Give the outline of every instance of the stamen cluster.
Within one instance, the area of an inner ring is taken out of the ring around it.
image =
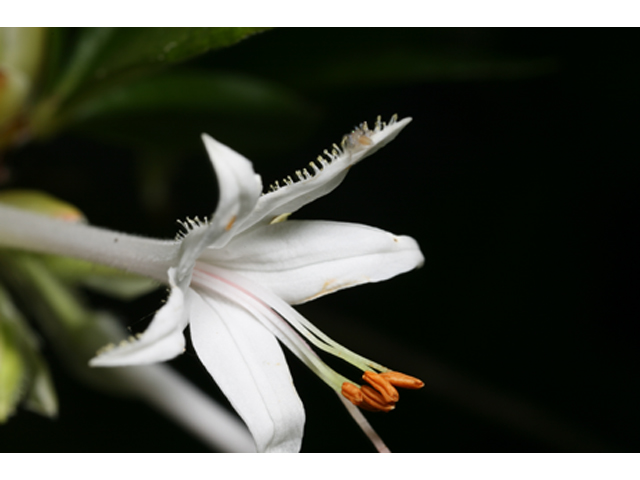
[[[410,389],[417,389],[421,388],[425,385],[421,380],[399,372],[387,371],[379,374],[369,370],[364,372],[362,378],[367,384],[361,386],[348,382],[342,384],[342,395],[355,405],[365,410],[377,412],[388,412],[394,409],[396,404],[399,400],[399,394],[395,387]]]

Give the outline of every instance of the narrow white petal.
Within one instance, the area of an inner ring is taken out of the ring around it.
[[[275,337],[244,309],[222,297],[207,296],[194,293],[190,301],[191,313],[191,334],[193,343],[199,357],[234,408],[245,422],[253,435],[259,452],[296,452],[300,450],[304,424],[304,409],[295,389],[283,352]]]
[[[251,162],[235,151],[205,134],[202,137],[216,175],[219,189],[219,197],[217,207],[210,221],[205,224],[195,226],[186,236],[181,245],[181,255],[178,269],[179,273],[179,279],[186,277],[202,250],[209,246],[222,247],[236,232],[238,223],[244,219],[254,208],[262,190],[262,184],[259,176],[254,172]]]
[[[102,366],[106,367],[145,364],[160,362],[171,359],[184,352],[185,342],[183,331],[186,327],[188,319],[188,312],[185,306],[185,297],[183,289],[176,285],[175,277],[177,272],[171,267],[168,274],[171,287],[171,293],[166,303],[156,314],[146,331],[137,339],[132,339],[128,342],[100,353],[88,363],[92,366]]]
[[[258,223],[269,223],[280,215],[295,212],[303,206],[330,192],[340,184],[348,172],[349,168],[368,156],[374,153],[394,139],[412,118],[405,118],[399,121],[393,121],[383,127],[381,123],[373,130],[366,130],[369,134],[357,138],[367,137],[367,143],[361,143],[356,140],[348,142],[339,151],[335,149],[335,154],[330,152],[326,159],[318,160],[312,166],[306,167],[312,172],[306,175],[302,174],[302,178],[261,196],[253,212],[245,219],[240,222],[239,231],[243,231]]]
[[[405,236],[397,236],[385,231],[364,225],[323,221],[287,221],[282,223],[258,226],[236,237],[222,250],[207,249],[199,260],[227,269],[235,271],[256,283],[267,287],[274,293],[291,304],[302,303],[341,289],[365,283],[382,281],[420,266],[424,258],[415,240]]]
[[[262,184],[260,176],[256,174],[250,161],[227,146],[204,134],[202,137],[217,177],[220,191],[217,208],[211,221],[211,225],[218,225],[231,232],[235,231],[233,223],[240,220],[253,210],[262,192]]]

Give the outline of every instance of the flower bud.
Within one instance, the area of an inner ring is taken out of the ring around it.
[[[47,416],[52,417],[57,415],[58,405],[57,399],[49,371],[38,350],[38,343],[35,336],[13,304],[7,292],[0,285],[0,423],[4,423],[15,411],[20,402],[27,408],[37,413]]]
[[[45,33],[45,28],[0,28],[0,131],[13,123],[23,109],[33,88],[43,58]]]
[[[85,218],[81,211],[74,206],[68,203],[54,197],[46,193],[35,190],[28,190],[14,189],[12,190],[5,190],[0,192],[0,202],[10,206],[53,217],[58,219],[72,222],[85,221]]]

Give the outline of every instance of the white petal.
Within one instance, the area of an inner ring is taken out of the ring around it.
[[[211,219],[206,225],[196,226],[184,239],[181,246],[181,257],[179,265],[179,279],[185,278],[202,250],[209,246],[222,247],[236,232],[238,223],[242,221],[254,208],[262,190],[262,184],[259,176],[254,172],[251,162],[235,151],[205,134],[202,137],[217,177],[219,189],[219,197],[217,207]]]
[[[295,212],[303,206],[330,192],[340,184],[346,175],[349,168],[368,156],[374,153],[394,139],[405,126],[410,122],[412,118],[405,118],[399,121],[393,121],[383,127],[379,124],[367,137],[372,144],[368,145],[355,142],[355,145],[348,146],[331,159],[329,164],[325,159],[322,164],[318,161],[311,171],[316,171],[315,175],[308,175],[302,179],[261,196],[253,212],[247,218],[240,222],[239,231],[243,231],[260,222],[268,223],[280,215]]]
[[[168,275],[171,287],[171,293],[166,303],[156,314],[146,331],[137,339],[120,345],[102,353],[90,360],[89,365],[94,366],[119,366],[145,364],[166,361],[184,352],[185,341],[183,331],[186,327],[188,319],[184,291],[175,284],[176,269],[171,268]]]
[[[341,289],[365,283],[381,281],[420,266],[424,258],[415,240],[405,236],[398,236],[372,227],[356,224],[322,221],[288,221],[280,223],[256,227],[236,237],[222,250],[207,249],[199,260],[236,272],[258,284],[266,286],[274,293],[291,304],[302,303]]]
[[[304,409],[295,389],[283,352],[275,337],[244,309],[222,298],[199,294],[192,291],[191,310],[191,337],[198,356],[237,412],[245,422],[254,437],[259,452],[296,452],[300,450],[304,425]]]

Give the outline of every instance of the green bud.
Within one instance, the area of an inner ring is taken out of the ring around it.
[[[29,388],[23,401],[23,406],[28,409],[43,416],[52,417],[56,417],[58,410],[58,403],[53,382],[48,368],[46,364],[39,355],[31,357],[32,372],[29,384]]]
[[[81,211],[74,206],[44,192],[33,190],[11,189],[13,190],[5,190],[0,192],[0,202],[14,207],[72,222],[86,220]]]
[[[43,57],[46,28],[14,27],[5,27],[0,29],[0,65],[8,65],[22,72],[30,78],[36,77]]]
[[[7,124],[19,113],[28,95],[30,86],[29,81],[25,74],[9,66],[4,66],[0,64],[0,129]]]
[[[60,280],[46,266],[40,256],[22,252],[13,252],[9,255],[0,252],[0,264],[11,271],[10,279],[25,299],[31,300],[27,306],[31,315],[45,334],[48,342],[73,375],[85,383],[101,390],[119,394],[131,394],[136,390],[121,380],[119,369],[97,369],[89,367],[88,362],[100,348],[110,343],[120,342],[127,337],[126,332],[113,317],[106,313],[96,312],[85,306],[76,290]],[[40,404],[46,405],[47,384],[43,384],[45,394],[37,397]]]
[[[13,325],[9,324],[0,314],[0,423],[6,422],[9,417],[14,414],[20,400],[26,378],[26,367],[20,349],[17,347],[18,343],[17,333]]]
[[[0,423],[4,423],[15,411],[18,405],[22,402],[23,406],[37,413],[47,416],[52,417],[57,415],[58,407],[57,397],[49,371],[38,350],[38,341],[2,286],[0,284]]]
[[[43,58],[46,28],[21,28],[5,27],[0,29],[0,130],[10,123],[22,110],[31,92]]]

